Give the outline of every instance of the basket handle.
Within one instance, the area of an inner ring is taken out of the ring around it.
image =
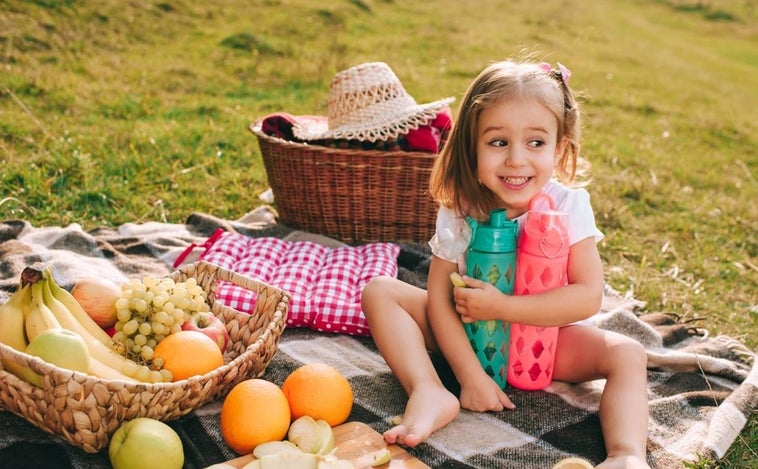
[[[220,302],[216,303],[216,290],[219,280],[229,282],[246,289],[254,292],[259,295],[267,290],[278,295],[276,310],[280,310],[286,321],[288,305],[291,300],[291,294],[281,288],[267,284],[255,279],[219,266],[209,262],[202,260],[194,263],[188,264],[173,272],[170,276],[176,281],[182,281],[189,277],[194,277],[220,311],[227,311],[237,313],[243,313]]]
[[[226,281],[255,292],[259,293],[264,287],[273,289],[289,297],[289,293],[275,286],[266,284],[256,279],[222,267],[207,261],[202,260],[194,263],[183,266],[173,273],[172,276],[181,276],[183,280],[190,277],[196,277],[199,283],[209,291],[215,291],[215,285],[210,285],[210,281],[221,280]]]

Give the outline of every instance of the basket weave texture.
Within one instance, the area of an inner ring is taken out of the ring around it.
[[[18,378],[0,366],[0,407],[19,415],[48,433],[58,435],[70,443],[90,453],[98,452],[109,444],[110,438],[121,423],[139,417],[148,417],[163,421],[171,420],[187,414],[206,403],[224,396],[240,381],[261,376],[276,352],[278,343],[285,326],[290,296],[287,292],[206,262],[201,261],[181,268],[170,275],[177,283],[194,277],[205,292],[212,312],[224,321],[231,338],[225,354],[225,364],[209,373],[177,382],[153,384],[106,380],[82,373],[59,368],[40,359],[17,351],[0,343],[0,356],[3,362],[9,360],[30,368],[43,376],[43,387],[36,387]],[[250,314],[240,312],[215,301],[217,280],[230,282],[257,293],[255,310]]]
[[[303,230],[325,235],[350,243],[389,242],[427,242],[434,233],[437,208],[428,191],[429,179],[436,154],[419,152],[340,149],[294,142],[267,135],[261,130],[260,121],[249,126],[257,138],[281,223]]]

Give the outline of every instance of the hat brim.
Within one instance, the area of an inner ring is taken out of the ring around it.
[[[421,126],[426,125],[455,100],[454,96],[431,102],[431,103],[416,105],[388,115],[377,115],[357,123],[335,127],[330,129],[328,119],[316,119],[312,117],[304,119],[296,118],[292,129],[294,137],[305,141],[334,139],[342,139],[374,142],[378,140],[392,140]]]

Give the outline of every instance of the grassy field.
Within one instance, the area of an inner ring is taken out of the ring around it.
[[[523,56],[567,64],[573,71],[572,85],[582,93],[585,113],[584,154],[593,164],[592,199],[599,225],[606,235],[601,247],[608,282],[616,289],[646,301],[648,310],[672,312],[715,334],[729,334],[756,350],[758,315],[758,114],[758,2],[754,0],[570,0],[456,1],[328,0],[110,1],[5,0],[0,7],[0,219],[22,218],[37,226],[79,223],[86,228],[150,221],[183,222],[194,210],[235,219],[261,203],[257,196],[269,186],[255,139],[246,126],[273,110],[304,114],[325,113],[328,83],[336,71],[376,59],[389,63],[419,103],[447,96],[461,96],[469,81],[490,61]],[[720,467],[742,467],[758,458],[758,427],[753,417]]]

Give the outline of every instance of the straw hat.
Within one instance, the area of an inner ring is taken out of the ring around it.
[[[381,61],[359,65],[337,73],[330,83],[328,107],[328,119],[298,119],[292,129],[294,136],[302,140],[345,139],[374,142],[378,140],[390,140],[428,123],[456,98],[450,97],[426,104],[418,104],[406,91],[398,78],[389,66]]]

